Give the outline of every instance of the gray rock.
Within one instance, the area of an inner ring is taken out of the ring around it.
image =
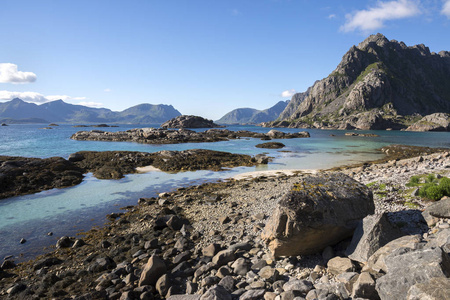
[[[213,243],[202,249],[202,252],[203,256],[212,257],[216,255],[220,250],[220,245],[218,244]]]
[[[172,295],[169,297],[165,299],[167,300],[198,300],[202,297],[199,295]]]
[[[255,300],[262,299],[264,294],[265,294],[265,290],[263,289],[253,289],[255,290],[251,290],[247,291],[240,296],[239,299],[240,300]]]
[[[163,274],[157,281],[155,287],[158,292],[161,296],[161,297],[165,297],[170,287],[170,279],[168,275],[167,274]]]
[[[418,283],[412,286],[409,290],[407,296],[406,300],[435,300],[450,299],[450,278],[439,277],[435,277],[423,283]]]
[[[247,259],[242,258],[238,258],[231,266],[233,268],[233,272],[237,275],[240,275],[245,276],[245,275],[249,270],[250,269],[249,265],[246,260]]]
[[[271,254],[277,257],[310,254],[323,250],[327,246],[335,244],[352,235],[359,221],[369,214],[373,214],[375,209],[371,191],[365,186],[345,175],[338,173],[325,173],[318,176],[306,175],[299,178],[299,182],[280,200],[274,212],[267,222],[261,237],[268,243]]]
[[[235,258],[234,250],[232,249],[227,249],[225,250],[220,251],[213,257],[212,262],[215,264],[219,266],[221,266],[228,263],[229,262],[233,261]]]
[[[387,274],[376,280],[376,289],[379,295],[382,300],[389,299],[406,299],[408,291],[412,286],[418,283],[424,283],[434,277],[446,277],[447,274],[450,274],[450,257],[438,247],[434,249],[413,250],[409,249],[398,249],[385,258],[385,262],[387,270]]]
[[[300,299],[305,299],[303,298],[302,298],[303,294],[302,292],[293,290],[289,290],[291,291],[285,291],[280,294],[280,296],[281,300],[289,300]]]
[[[262,278],[267,280],[271,282],[275,282],[278,278],[279,274],[278,270],[269,266],[265,266],[267,267],[263,267],[258,273],[258,275]]]
[[[293,290],[302,292],[302,293],[306,294],[311,290],[313,289],[313,285],[312,282],[305,280],[290,280],[283,285],[283,290],[285,291],[289,291]]]
[[[152,255],[149,259],[142,272],[141,275],[138,286],[149,285],[155,285],[155,284],[159,278],[167,272],[167,269],[165,264],[163,260],[161,260],[158,256],[154,255]]]
[[[450,114],[446,113],[435,113],[426,116],[421,119],[407,128],[406,131],[450,131]]]
[[[222,278],[218,284],[219,285],[224,287],[227,291],[231,293],[234,289],[235,285],[235,281],[233,277],[231,276],[224,276],[226,277]]]
[[[363,271],[368,271],[372,273],[377,273],[382,271],[386,274],[387,270],[385,263],[385,258],[392,253],[397,249],[402,248],[417,249],[419,244],[421,241],[421,235],[411,235],[409,236],[404,236],[390,242],[376,251],[368,260],[367,264],[363,267]]]
[[[352,262],[349,258],[341,257],[335,257],[330,260],[327,262],[328,272],[334,275],[338,275],[345,272],[349,272],[354,271],[355,268]]]
[[[72,246],[73,244],[73,240],[67,236],[63,236],[58,240],[56,244],[56,248],[67,248]]]
[[[365,263],[373,253],[374,253],[380,248],[389,242],[402,236],[403,235],[400,229],[391,224],[385,213],[380,214],[371,215],[364,218],[359,224],[354,233],[351,243],[347,249],[345,254],[351,259],[356,261]]]
[[[372,277],[368,272],[362,272],[359,276],[355,283],[353,284],[352,291],[352,298],[357,298],[378,299],[378,295],[377,291],[375,289],[375,281]]]
[[[428,206],[426,208],[423,213],[424,214],[428,213],[430,215],[437,218],[450,218],[450,197],[445,197],[447,198],[444,198],[439,201],[435,202]]]
[[[230,293],[223,287],[219,285],[212,287],[207,291],[200,297],[200,300],[231,300],[232,298]]]

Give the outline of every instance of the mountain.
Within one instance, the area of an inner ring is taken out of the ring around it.
[[[357,46],[352,46],[337,67],[328,77],[318,81],[304,93],[295,94],[277,121],[264,126],[274,126],[349,129],[384,129],[388,128],[401,129],[419,120],[423,116],[439,112],[450,113],[450,56],[450,52],[444,51],[433,53],[423,44],[408,47],[404,43],[393,40],[389,41],[386,37],[380,34],[370,36]]]
[[[25,102],[20,99],[16,98],[8,102],[0,103],[0,118],[17,120],[22,119],[29,119],[36,118],[43,119],[49,122],[72,123],[157,123],[161,123],[182,114],[170,105],[162,105],[142,104],[132,107],[120,112],[116,112],[105,108],[94,108],[78,105],[68,104],[61,100],[57,100],[39,105]]]
[[[223,117],[216,121],[216,123],[221,124],[257,124],[263,122],[268,122],[276,120],[279,116],[281,112],[285,109],[289,102],[289,100],[285,101],[280,101],[272,107],[268,109],[263,110],[259,110],[251,108],[239,108],[232,111],[224,115]]]

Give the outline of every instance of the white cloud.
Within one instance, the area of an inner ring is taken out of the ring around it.
[[[80,102],[76,104],[81,105],[94,108],[100,108],[105,106],[101,103],[93,102]]]
[[[70,101],[77,101],[86,100],[86,97],[72,97],[65,95],[50,95],[46,96],[36,92],[15,92],[3,90],[0,90],[0,100],[11,100],[15,98],[19,98],[26,102],[34,103],[36,104],[40,104],[57,100]]]
[[[447,1],[444,1],[443,7],[441,11],[441,15],[442,14],[448,17],[449,19],[450,17],[450,0],[445,0]]]
[[[281,96],[286,98],[287,97],[292,97],[296,92],[296,90],[294,89],[289,89],[291,90],[286,90],[281,93]]]
[[[379,29],[384,27],[384,22],[386,21],[416,16],[421,13],[417,3],[412,0],[396,0],[398,1],[382,2],[378,2],[376,6],[365,10],[361,10],[354,13],[346,15],[346,22],[340,29],[341,31],[346,32],[360,30],[365,33]]]
[[[103,92],[111,92],[111,89],[107,88],[103,90],[105,91]]]
[[[328,19],[333,19],[337,17],[335,14],[330,14],[328,17]]]
[[[14,64],[10,63],[0,63],[0,83],[8,83],[19,84],[30,83],[36,81],[37,75],[31,72],[26,72],[18,71],[18,66]]]

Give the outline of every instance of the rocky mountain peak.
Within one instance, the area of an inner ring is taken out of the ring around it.
[[[387,46],[390,42],[389,41],[383,34],[379,33],[375,34],[377,35],[371,35],[362,42],[358,44],[357,48],[364,51],[370,46],[376,45],[379,47],[383,47]]]

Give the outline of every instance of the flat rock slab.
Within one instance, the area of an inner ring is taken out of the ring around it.
[[[335,244],[352,235],[359,221],[369,214],[373,214],[375,210],[372,193],[366,186],[341,173],[322,173],[317,176],[307,175],[299,177],[299,182],[292,187],[291,191],[284,195],[281,199],[272,215],[269,219],[261,236],[268,244],[273,256],[289,256],[311,254],[322,250],[327,246]]]

